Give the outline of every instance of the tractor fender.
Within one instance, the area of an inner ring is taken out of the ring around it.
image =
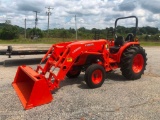
[[[128,42],[126,43],[122,46],[117,54],[118,54],[117,57],[117,62],[120,63],[121,57],[124,51],[131,46],[136,46],[141,44],[138,42]]]

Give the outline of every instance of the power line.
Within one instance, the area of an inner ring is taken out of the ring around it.
[[[35,30],[37,25],[38,24],[38,20],[37,13],[41,13],[37,11],[32,11],[36,13],[35,22]]]
[[[41,13],[37,11],[32,11],[36,13],[35,22],[35,37],[36,35],[36,28],[38,21],[37,13]]]
[[[50,10],[53,9],[55,8],[53,8],[49,6],[50,7],[45,7],[49,10],[45,13],[48,15],[48,38],[49,36],[49,24],[50,20],[49,19],[51,14]]]
[[[25,23],[25,40],[26,38],[26,17],[24,21]]]
[[[75,24],[76,36],[76,41],[77,39],[77,25],[76,14],[75,17]]]

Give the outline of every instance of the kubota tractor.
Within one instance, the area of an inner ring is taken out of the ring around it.
[[[145,51],[140,45],[136,36],[136,32],[138,25],[138,21],[137,17],[133,16],[125,17],[116,19],[115,24],[115,32],[117,25],[117,21],[121,19],[131,18],[135,18],[136,24],[134,33],[129,33],[125,39],[121,36],[117,36],[115,33],[115,40],[109,40],[105,39],[82,41],[76,41],[60,43],[52,45],[41,61],[41,63],[47,59],[47,62],[43,66],[40,64],[38,65],[36,70],[34,70],[30,67],[25,65],[19,66],[14,80],[12,84],[21,101],[23,105],[24,109],[28,109],[44,104],[51,102],[53,98],[51,92],[59,87],[60,82],[65,79],[65,75],[69,78],[73,78],[78,77],[81,72],[85,72],[84,78],[87,85],[91,88],[95,88],[100,87],[103,83],[105,79],[105,73],[114,70],[118,68],[122,71],[122,75],[127,79],[132,80],[139,79],[144,72],[146,65],[147,60]]]

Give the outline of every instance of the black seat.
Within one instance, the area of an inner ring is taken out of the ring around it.
[[[129,33],[125,39],[125,41],[133,42],[134,40],[134,35],[131,33]]]
[[[119,50],[122,45],[123,47],[124,42],[124,38],[121,36],[119,36],[115,39],[114,46],[110,47],[110,53],[117,53]]]
[[[115,40],[114,44],[116,45],[114,46],[119,46],[119,47],[123,45],[124,43],[124,38],[122,36],[118,36]]]

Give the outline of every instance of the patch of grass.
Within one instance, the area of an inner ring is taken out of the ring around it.
[[[0,40],[0,44],[53,44],[57,43],[62,42],[72,41],[73,39],[68,38],[70,39],[64,38],[66,39],[60,38],[40,38],[36,39],[21,39],[7,40]]]
[[[160,46],[160,42],[141,42],[139,43],[143,46]]]
[[[66,39],[62,38],[42,38],[34,39],[30,39],[18,38],[20,39],[8,40],[0,40],[0,44],[53,44],[61,42],[73,41],[75,39],[69,38],[64,38]],[[155,42],[147,41],[149,42],[144,41],[140,41],[140,44],[143,46],[160,46],[160,42]]]

